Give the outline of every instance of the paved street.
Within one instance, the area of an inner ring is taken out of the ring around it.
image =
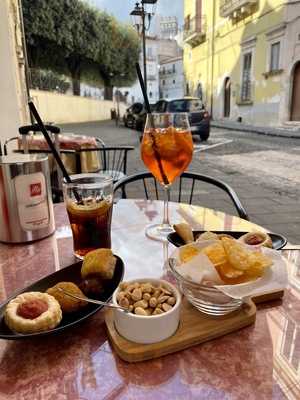
[[[250,133],[230,131],[214,128],[208,143],[200,143],[195,138],[195,150],[194,157],[189,170],[209,175],[225,181],[233,187],[238,194],[250,217],[251,221],[262,225],[273,231],[286,235],[290,242],[300,243],[300,139],[277,138]],[[129,156],[128,170],[129,174],[145,170],[139,154],[139,134],[122,126],[118,128],[110,121],[63,126],[64,131],[101,137],[107,145],[132,145],[136,149]],[[200,189],[196,189],[197,203],[233,213],[234,211],[229,200],[219,191],[209,189],[202,184]]]

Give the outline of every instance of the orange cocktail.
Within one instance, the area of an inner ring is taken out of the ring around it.
[[[164,189],[165,194],[164,205],[164,215],[162,224],[157,224],[151,225],[146,228],[146,235],[152,239],[166,241],[168,234],[174,230],[169,222],[168,209],[168,203],[170,187],[176,178],[181,175],[188,166],[192,159],[193,155],[193,141],[190,129],[188,117],[187,113],[169,113],[157,114],[148,114],[142,142],[141,147],[141,157],[145,165],[153,175],[161,184]]]
[[[164,185],[165,183],[162,175],[164,173],[167,178],[169,184],[172,184],[175,179],[188,167],[193,155],[193,140],[190,132],[186,130],[182,130],[178,128],[168,127],[167,129],[163,128],[152,128],[145,130],[141,148],[141,157],[146,166],[159,182]]]

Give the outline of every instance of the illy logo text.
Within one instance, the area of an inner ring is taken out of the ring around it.
[[[30,196],[32,197],[36,196],[40,196],[42,191],[41,184],[42,183],[33,183],[35,184],[30,184]]]

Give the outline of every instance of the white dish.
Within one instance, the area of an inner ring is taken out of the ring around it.
[[[149,344],[159,342],[166,339],[174,334],[178,328],[180,317],[181,295],[175,286],[164,280],[148,278],[138,279],[130,281],[129,283],[136,283],[134,282],[144,283],[148,282],[156,286],[162,285],[167,289],[171,291],[176,299],[176,302],[172,309],[162,314],[150,316],[143,316],[125,312],[119,309],[114,309],[114,320],[115,326],[119,334],[128,340],[138,343],[145,344]],[[117,300],[116,298],[119,288],[113,294],[112,302],[117,305]]]

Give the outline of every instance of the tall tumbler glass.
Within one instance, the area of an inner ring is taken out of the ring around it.
[[[73,236],[74,253],[77,258],[82,259],[90,251],[100,248],[111,248],[111,225],[113,202],[113,179],[104,175],[94,173],[89,174],[80,174],[71,176],[72,183],[63,183],[64,197]]]
[[[181,175],[191,162],[193,155],[193,142],[187,113],[155,113],[148,114],[141,146],[141,156],[144,163],[150,171],[163,187],[165,189],[164,214],[162,224],[151,225],[146,228],[146,235],[150,238],[157,240],[166,240],[167,236],[173,229],[169,222],[168,205],[169,191],[172,184],[177,177]]]

